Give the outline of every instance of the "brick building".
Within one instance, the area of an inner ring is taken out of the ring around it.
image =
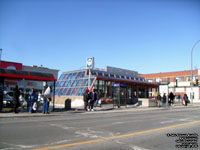
[[[198,82],[199,82],[200,76],[200,70],[193,70],[193,81],[192,78],[192,72],[190,71],[186,71],[170,72],[162,73],[144,74],[140,75],[140,77],[144,77],[148,82],[157,82],[160,84],[159,89],[151,91],[150,95],[155,96],[157,92],[160,92],[162,96],[164,93],[169,94],[167,93],[172,92],[176,94],[174,95],[178,95],[182,96],[186,93],[190,99],[192,98],[191,94],[193,90],[193,92],[194,98],[193,96],[194,101],[200,101],[200,90]]]

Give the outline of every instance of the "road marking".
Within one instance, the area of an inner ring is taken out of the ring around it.
[[[200,119],[199,121],[188,122],[186,123],[178,124],[164,127],[160,128],[153,129],[147,130],[136,132],[131,133],[127,134],[125,134],[117,136],[113,136],[105,138],[98,139],[87,141],[80,142],[68,144],[54,146],[41,148],[37,149],[33,149],[36,150],[46,150],[55,149],[67,147],[81,145],[86,144],[95,143],[107,140],[113,139],[117,139],[131,136],[143,134],[153,132],[164,130],[172,128],[180,127],[182,126],[195,124],[200,123]]]
[[[161,124],[170,123],[175,122],[173,121],[164,121],[160,122]]]

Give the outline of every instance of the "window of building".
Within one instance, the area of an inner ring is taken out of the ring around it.
[[[187,76],[186,79],[186,81],[189,81],[187,82],[191,81],[192,77],[191,76]]]
[[[152,79],[147,79],[147,82],[152,82]]]
[[[156,82],[162,82],[162,79],[160,78],[156,78]]]
[[[114,77],[114,74],[110,74],[110,77]]]
[[[182,76],[180,77],[178,77],[176,78],[178,82],[183,82],[184,81],[184,77]]]

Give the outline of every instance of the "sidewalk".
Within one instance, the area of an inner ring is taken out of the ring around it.
[[[77,114],[84,114],[101,113],[106,113],[123,112],[140,111],[146,111],[155,110],[155,111],[159,110],[163,110],[180,109],[197,108],[199,107],[200,109],[200,103],[196,103],[192,104],[187,105],[189,106],[184,106],[180,104],[176,104],[173,106],[165,108],[166,107],[138,107],[130,105],[126,106],[128,107],[123,106],[119,108],[114,108],[110,105],[105,105],[101,107],[96,107],[94,112],[86,112],[83,110],[67,110],[69,111],[63,110],[52,112],[48,114],[44,114],[40,112],[36,113],[29,114],[28,112],[20,112],[16,114],[12,113],[13,112],[0,113],[0,118],[10,118],[33,117],[41,117],[58,116],[63,116]]]

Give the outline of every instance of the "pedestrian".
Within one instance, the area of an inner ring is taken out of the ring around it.
[[[49,104],[51,100],[51,89],[46,83],[46,86],[44,88],[44,92],[43,107],[43,112],[42,110],[43,114],[47,113],[45,114],[49,114]]]
[[[187,94],[186,95],[185,93],[183,98],[185,103],[185,106],[187,106],[188,100],[189,102]]]
[[[33,87],[29,92],[29,113],[33,113],[36,109],[34,108],[36,108],[37,96],[36,92],[35,91]]]
[[[89,89],[87,88],[83,96],[84,96],[84,110],[87,111],[88,109],[87,110],[88,104],[89,99],[90,101],[90,96]]]
[[[2,112],[3,106],[3,89],[4,88],[0,87],[0,112]]]
[[[173,105],[173,102],[175,97],[173,93],[174,92],[170,92],[169,97],[169,106]]]
[[[164,93],[162,100],[162,107],[166,107],[166,94]]]
[[[161,105],[161,97],[160,93],[158,93],[157,100],[157,106],[160,107]]]
[[[17,85],[15,85],[13,91],[13,111],[14,113],[18,113],[17,108],[18,110],[19,104],[19,100],[20,92]]]
[[[88,106],[89,106],[88,111],[94,111],[93,106],[94,108],[94,104],[97,98],[97,95],[94,88],[93,88],[91,93],[90,94],[90,98]]]
[[[96,95],[96,101],[94,105],[96,107],[98,107],[98,104],[101,108],[100,98],[99,93],[98,91],[95,91]]]

